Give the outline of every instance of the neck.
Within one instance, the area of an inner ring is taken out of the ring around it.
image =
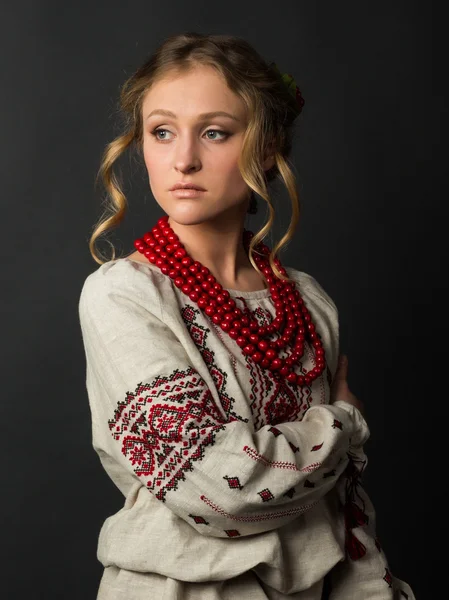
[[[169,225],[178,236],[192,260],[200,262],[203,266],[207,267],[220,284],[230,288],[238,289],[238,285],[253,268],[246,252],[243,241],[244,218],[238,220],[232,219],[228,221],[222,219],[219,226],[210,222],[193,225],[184,225],[176,222],[170,217],[168,221]]]

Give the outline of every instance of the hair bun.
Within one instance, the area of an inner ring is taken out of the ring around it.
[[[274,61],[270,65],[278,74],[281,78],[286,88],[289,93],[294,99],[297,105],[299,113],[301,112],[305,102],[300,90],[292,74],[281,72]]]

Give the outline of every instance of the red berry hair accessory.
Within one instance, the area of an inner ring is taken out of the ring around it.
[[[305,102],[300,90],[292,74],[286,73],[282,73],[274,62],[270,66],[277,72],[283,81],[288,91],[293,98],[296,102],[298,109],[299,113],[301,112]]]

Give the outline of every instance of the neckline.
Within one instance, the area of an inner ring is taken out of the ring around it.
[[[252,299],[256,300],[271,297],[271,292],[269,288],[265,288],[260,290],[248,291],[234,290],[236,289],[226,288],[229,293],[231,297],[242,297],[246,299]],[[128,257],[124,257],[116,260],[122,260],[141,265],[144,267],[148,267],[154,270],[154,266],[151,262],[146,263],[132,259]],[[163,275],[159,270],[158,272]]]

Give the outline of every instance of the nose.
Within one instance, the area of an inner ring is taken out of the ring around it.
[[[180,138],[176,145],[175,162],[175,169],[183,173],[195,172],[201,168],[201,162],[199,154],[199,150],[195,142],[192,138],[192,136],[187,136],[182,139]]]

